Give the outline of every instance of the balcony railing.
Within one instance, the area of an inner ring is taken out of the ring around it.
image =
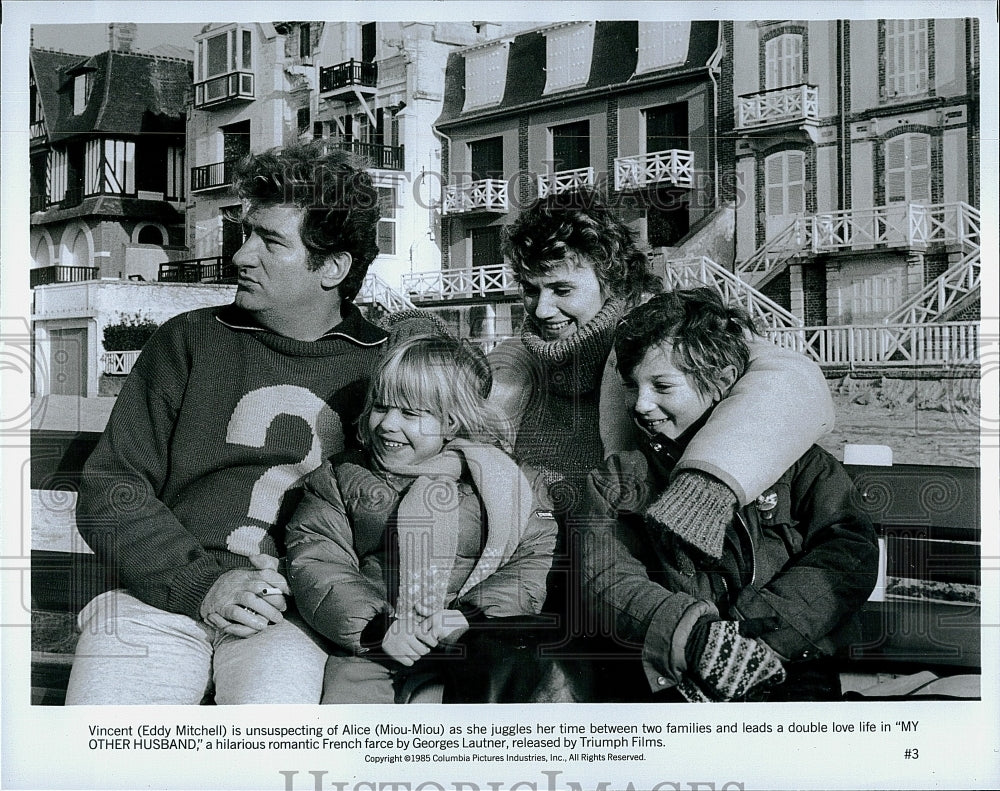
[[[518,285],[511,270],[504,264],[463,269],[426,271],[403,275],[401,282],[402,287],[415,301],[435,301],[506,295],[518,292]]]
[[[163,263],[159,265],[158,282],[171,283],[235,284],[237,278],[237,267],[233,264],[231,259],[219,256]]]
[[[121,376],[128,375],[131,371],[141,351],[142,350],[124,350],[122,351],[112,351],[104,352],[101,356],[101,360],[105,374]]]
[[[403,170],[405,166],[404,159],[404,147],[385,145],[355,141],[337,140],[332,142],[333,147],[342,150],[348,151],[367,160],[372,168],[394,170]]]
[[[30,139],[34,140],[45,137],[45,126],[44,121],[37,121],[30,124]]]
[[[255,81],[253,72],[235,71],[194,84],[195,97],[193,106],[198,109],[220,104],[231,101],[252,101],[255,97]]]
[[[191,173],[191,191],[195,191],[220,188],[231,184],[233,168],[237,161],[235,158],[219,162],[193,167]]]
[[[504,212],[508,211],[508,182],[502,179],[482,179],[463,185],[451,185],[446,187],[443,210],[444,214],[451,214],[477,211]]]
[[[716,290],[725,302],[739,304],[747,310],[758,325],[771,329],[801,327],[802,320],[709,258],[703,257],[666,261],[664,284],[669,289],[687,289],[702,286],[708,286]]]
[[[891,325],[820,326],[766,330],[765,335],[778,345],[803,353],[822,366],[878,367],[951,366],[977,364],[979,359],[979,323],[974,321],[939,323],[914,323]]]
[[[817,86],[802,84],[796,86],[784,87],[756,93],[740,96],[738,100],[738,128],[742,129],[819,119]]]
[[[34,268],[30,269],[29,284],[31,288],[56,283],[65,283],[80,282],[98,279],[99,267],[64,265],[54,265],[52,266]]]
[[[614,162],[615,178],[615,189],[619,191],[638,188],[655,184],[667,184],[683,187],[692,187],[694,183],[694,155],[692,151],[672,149],[649,153],[644,155],[616,158]]]
[[[75,186],[66,189],[63,197],[59,202],[60,208],[71,208],[79,205],[83,202],[84,196],[84,191],[82,186]]]
[[[408,297],[398,292],[375,273],[369,272],[365,277],[355,301],[358,305],[377,305],[389,312],[411,309],[415,307]]]
[[[798,255],[826,253],[848,250],[866,250],[878,247],[922,249],[931,244],[944,243],[960,244],[967,247],[979,247],[979,211],[965,203],[925,205],[900,203],[868,208],[845,210],[798,218],[759,248],[752,256],[737,264],[737,273],[745,280],[759,284],[765,281],[767,275]]]
[[[559,171],[549,174],[539,174],[537,178],[538,196],[543,199],[547,195],[594,185],[595,181],[594,167],[586,167],[571,170]]]
[[[374,90],[376,86],[378,77],[377,65],[373,62],[367,62],[357,61],[353,59],[336,65],[321,68],[319,78],[319,89],[321,94],[346,89],[361,88]]]

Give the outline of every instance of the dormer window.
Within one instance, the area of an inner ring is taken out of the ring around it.
[[[73,85],[73,115],[79,115],[83,113],[89,100],[92,88],[92,72],[88,71],[75,75]]]
[[[510,41],[499,41],[482,47],[467,51],[465,55],[465,100],[463,112],[499,104],[503,97],[506,84],[507,65]]]
[[[585,85],[589,79],[593,50],[596,22],[590,21],[579,23],[565,23],[542,31],[546,39],[546,82],[544,93],[547,94]]]
[[[683,65],[687,58],[691,26],[689,21],[681,22],[639,22],[638,31],[638,56],[636,74],[642,74],[670,67]]]

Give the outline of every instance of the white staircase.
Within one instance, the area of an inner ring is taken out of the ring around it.
[[[375,305],[390,313],[406,309],[411,309],[415,307],[408,297],[395,290],[375,273],[370,272],[366,275],[355,301],[359,305]]]

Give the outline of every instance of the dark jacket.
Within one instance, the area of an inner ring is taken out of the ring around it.
[[[611,456],[590,478],[586,516],[581,520],[584,588],[590,607],[594,609],[606,634],[641,649],[643,666],[652,691],[674,686],[686,668],[684,649],[693,626],[705,615],[750,622],[745,625],[788,662],[828,655],[851,639],[854,616],[872,590],[877,579],[878,549],[874,529],[857,502],[857,493],[841,464],[821,448],[813,446],[755,502],[741,509],[727,531],[722,559],[711,560],[644,517],[645,508],[665,489],[672,466],[669,457],[650,448]],[[764,500],[769,494],[777,497],[773,507]]]
[[[379,642],[393,610],[388,554],[394,550],[390,527],[402,497],[412,480],[377,472],[365,453],[351,451],[323,464],[306,479],[304,498],[288,526],[287,543],[291,584],[298,608],[306,620],[318,631],[352,653],[366,653],[372,626],[379,626]],[[544,603],[546,578],[552,563],[557,528],[547,493],[538,475],[527,475],[533,489],[523,494],[531,499],[531,514],[520,535],[503,543],[513,548],[501,556],[481,554],[467,569],[489,566],[490,573],[451,602],[448,606],[486,619],[537,614]],[[485,533],[502,528],[485,524]],[[473,518],[480,520],[478,507]]]

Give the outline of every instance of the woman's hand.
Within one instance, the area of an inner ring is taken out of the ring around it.
[[[426,626],[426,619],[420,620],[410,615],[393,621],[382,640],[382,648],[383,652],[404,666],[410,667],[434,648],[438,643],[438,638],[434,636]]]

